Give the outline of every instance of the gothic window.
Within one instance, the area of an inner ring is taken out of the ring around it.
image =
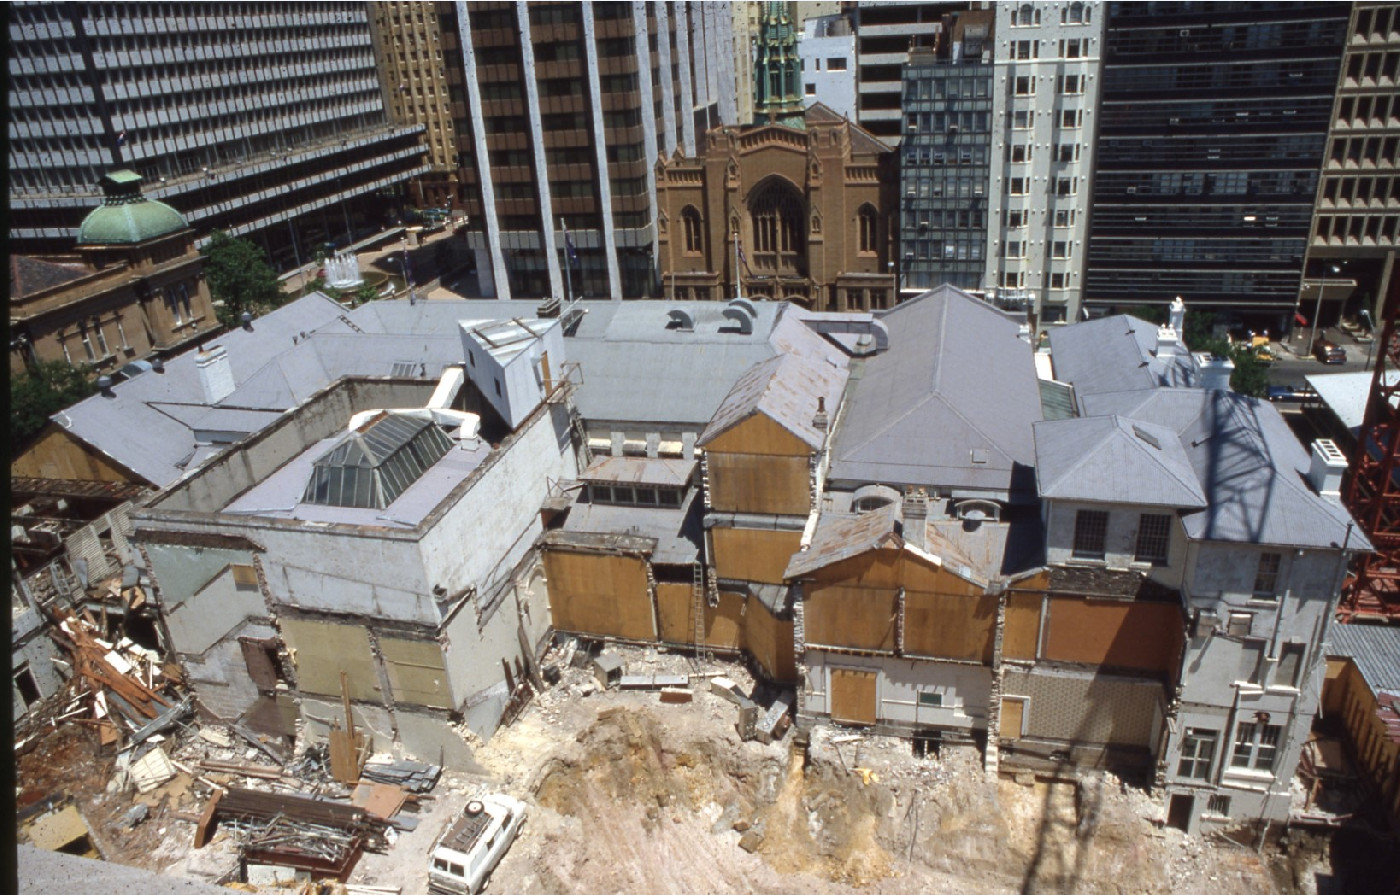
[[[791,185],[777,178],[772,178],[755,190],[749,201],[756,268],[764,268],[763,272],[801,273],[804,266],[801,256],[805,254],[804,236],[806,217],[801,196]]]
[[[682,212],[682,218],[685,244],[685,252],[689,254],[700,254],[703,250],[702,222],[699,212],[692,206],[687,206]]]
[[[872,254],[876,252],[877,238],[877,212],[871,205],[867,204],[862,206],[858,212],[859,252],[865,254]]]

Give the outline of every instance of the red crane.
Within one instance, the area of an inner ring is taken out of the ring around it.
[[[1353,574],[1344,587],[1338,609],[1338,620],[1400,620],[1400,332],[1396,332],[1400,316],[1400,275],[1392,275],[1382,309],[1383,324],[1376,350],[1376,363],[1363,422],[1345,493],[1345,504],[1376,549],[1360,558]]]

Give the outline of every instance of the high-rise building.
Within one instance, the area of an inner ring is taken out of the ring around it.
[[[947,16],[935,49],[915,48],[904,70],[903,111],[906,124],[900,149],[903,161],[901,169],[902,289],[922,291],[947,283],[966,289],[982,288],[986,264],[989,181],[993,135],[992,13],[969,12]]]
[[[73,245],[83,218],[100,197],[99,180],[112,169],[130,168],[144,177],[147,195],[177,209],[201,235],[215,229],[255,238],[282,264],[304,261],[325,241],[354,239],[363,227],[377,226],[389,203],[367,201],[426,169],[417,129],[390,125],[384,112],[365,5],[351,2],[229,3],[210,5],[55,3],[22,2],[10,5],[10,233],[12,249],[27,252],[65,251]]]
[[[1400,4],[1365,2],[1353,4],[1329,132],[1320,188],[1314,213],[1302,294],[1302,313],[1310,318],[1321,300],[1323,322],[1332,322],[1342,313],[1353,314],[1363,308],[1376,310],[1386,293],[1400,239],[1400,84]]]
[[[1180,295],[1190,307],[1234,311],[1256,326],[1276,329],[1289,321],[1295,309],[1350,8],[1338,3],[1112,3],[1107,4],[1093,197],[1084,298],[1091,312],[1121,305],[1169,302]]]
[[[969,2],[910,2],[906,0],[860,0],[853,9],[856,34],[858,123],[893,147],[901,140],[901,99],[903,83],[903,67],[914,47],[933,48],[945,14],[970,8]]]
[[[706,130],[736,120],[730,8],[713,3],[536,2],[436,3],[448,96],[436,93],[438,101],[450,103],[459,164],[457,203],[468,219],[465,239],[474,252],[480,293],[519,298],[636,297],[657,294],[655,208],[657,159],[680,153],[693,157]],[[387,34],[402,20],[385,18],[386,51],[397,52]]]
[[[421,127],[431,170],[416,179],[410,191],[410,199],[420,207],[451,207],[457,191],[458,147],[452,104],[464,102],[464,90],[459,83],[450,87],[446,62],[443,54],[442,17],[432,3],[396,1],[370,3],[370,18],[386,110],[396,126]]]
[[[986,287],[996,288],[999,303],[1033,311],[1041,322],[1052,323],[1078,319],[1081,299],[1096,118],[1103,23],[1103,3],[1074,0],[996,5],[995,84],[993,106],[992,176],[988,188],[988,202],[991,206]]]

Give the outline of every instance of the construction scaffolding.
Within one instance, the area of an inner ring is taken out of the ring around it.
[[[1400,313],[1400,278],[1392,278],[1382,311],[1383,324],[1367,406],[1345,492],[1345,503],[1374,547],[1374,552],[1362,556],[1343,591],[1338,610],[1338,620],[1400,620],[1400,478],[1397,461],[1400,457],[1400,332],[1396,332]]]

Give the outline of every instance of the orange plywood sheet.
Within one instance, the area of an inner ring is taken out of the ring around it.
[[[583,554],[550,549],[544,553],[550,605],[555,628],[561,631],[636,640],[654,640],[657,634],[644,560],[634,556]]]
[[[864,725],[874,725],[877,717],[877,681],[875,672],[836,668],[830,670],[830,691],[829,695],[830,713],[833,720],[843,722]]]
[[[710,530],[717,574],[724,579],[779,584],[783,583],[783,573],[791,557],[799,549],[802,531],[752,530],[748,529],[715,527]]]
[[[904,651],[912,655],[986,662],[991,662],[998,598],[988,595],[979,597],[907,591],[905,597]]]
[[[1170,603],[1143,603],[1087,600],[1074,597],[1055,597],[1050,600],[1045,643],[1041,658],[1045,659],[1125,668],[1171,672],[1176,669],[1184,636],[1184,619],[1180,607]]]
[[[871,650],[894,651],[898,608],[897,590],[836,585],[811,588],[806,597],[804,611],[806,641],[810,644]]]
[[[793,620],[780,620],[773,615],[758,600],[751,600],[745,612],[745,643],[747,649],[769,677],[779,682],[787,683],[796,682],[796,676]]]
[[[694,643],[695,633],[693,624],[695,600],[692,585],[664,582],[657,584],[657,598],[661,639],[666,642],[689,645]],[[713,608],[704,603],[704,636],[706,644],[717,649],[734,650],[744,648],[744,617],[746,613],[745,596],[736,593],[720,592],[718,606]]]
[[[715,511],[762,513],[806,516],[811,510],[811,483],[808,457],[765,456],[753,454],[709,453],[707,457],[708,479],[708,494],[710,505]]]
[[[753,413],[749,417],[707,442],[704,447],[708,454],[725,453],[796,457],[807,458],[811,453],[811,448],[801,439],[763,413]]]
[[[1029,661],[1036,658],[1040,626],[1041,607],[1044,595],[1037,593],[1014,592],[1008,595],[1005,626],[1003,634],[1003,658]]]

